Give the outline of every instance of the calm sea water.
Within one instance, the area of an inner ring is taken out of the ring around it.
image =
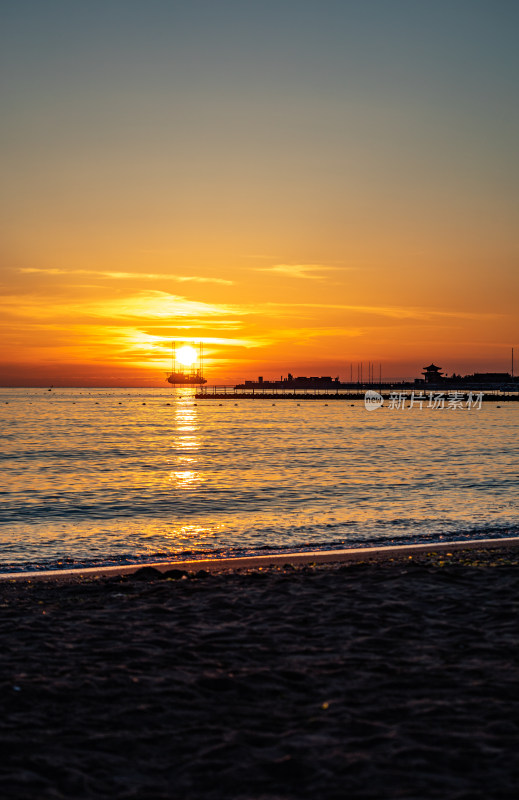
[[[0,390],[2,484],[0,488],[0,571],[139,562],[165,558],[257,553],[518,535],[519,403],[488,403],[479,410],[365,410],[363,402],[312,400],[297,404],[292,401],[195,401],[191,390],[5,390]]]

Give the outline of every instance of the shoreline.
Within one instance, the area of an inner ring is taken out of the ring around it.
[[[357,563],[381,563],[402,560],[430,553],[448,553],[452,551],[519,549],[519,536],[510,538],[488,539],[417,544],[353,548],[326,551],[290,552],[286,553],[249,556],[160,561],[132,564],[70,569],[1,573],[0,582],[44,580],[63,582],[86,578],[130,576],[143,569],[152,569],[162,574],[174,569],[193,572],[202,570],[212,573],[266,568],[270,567],[322,565]]]

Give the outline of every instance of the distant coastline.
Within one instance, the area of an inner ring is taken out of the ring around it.
[[[233,388],[244,390],[266,390],[273,389],[296,390],[300,389],[355,390],[359,391],[375,387],[381,390],[399,390],[422,388],[438,390],[483,391],[496,390],[509,392],[514,391],[519,391],[519,378],[510,373],[475,373],[462,376],[453,373],[450,377],[441,372],[441,368],[433,364],[423,368],[422,377],[410,381],[394,379],[376,380],[372,374],[366,381],[361,377],[356,381],[340,381],[339,377],[323,376],[301,376],[295,377],[289,372],[286,378],[282,377],[278,380],[264,380],[262,376],[255,380],[247,380],[243,383],[237,385]]]

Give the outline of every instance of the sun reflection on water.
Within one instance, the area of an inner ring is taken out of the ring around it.
[[[178,488],[183,489],[191,488],[201,483],[201,477],[197,472],[185,470],[187,471],[178,471],[170,473],[170,477],[175,483]]]
[[[197,468],[199,463],[195,453],[200,448],[201,440],[196,411],[190,402],[191,398],[185,395],[179,395],[175,408],[175,425],[172,446],[174,457],[169,461],[174,468],[169,474],[170,479],[178,490],[188,490],[197,486],[202,482],[201,472]]]
[[[226,524],[214,524],[209,526],[202,524],[185,524],[180,526],[176,526],[168,532],[162,534],[168,539],[173,540],[175,547],[203,548],[205,539],[211,540],[215,535],[222,534],[226,528]]]

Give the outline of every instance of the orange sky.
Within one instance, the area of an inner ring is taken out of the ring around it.
[[[1,385],[164,385],[173,340],[204,340],[208,383],[232,383],[259,375],[322,374],[349,378],[351,363],[374,361],[385,376],[415,376],[432,360],[450,373],[510,369],[510,347],[518,345],[518,171],[517,49],[514,42],[518,8],[462,3],[454,14],[450,2],[417,9],[404,2],[374,3],[375,13],[365,14],[362,3],[324,4],[265,3],[253,10],[223,1],[216,19],[209,3],[197,2],[197,13],[180,4],[116,2],[108,10],[96,2],[81,9],[56,1],[48,14],[38,2],[10,7],[3,35],[3,153],[1,285]]]

